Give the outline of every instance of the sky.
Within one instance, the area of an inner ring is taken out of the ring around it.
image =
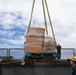
[[[24,38],[26,31],[28,27],[31,11],[31,8],[33,0],[0,0],[0,47],[3,48],[20,48],[20,47],[24,48],[24,42],[25,38]],[[76,18],[76,0],[47,0],[48,8],[49,8],[50,16],[51,18],[54,31],[57,43],[61,45],[64,48],[76,48],[76,20],[75,22]],[[36,27],[42,27],[44,26],[43,11],[41,3],[41,0],[36,0],[36,2],[34,10],[32,22],[31,26]],[[49,25],[48,16],[47,19],[48,25],[49,37],[51,33],[50,27],[49,29]]]

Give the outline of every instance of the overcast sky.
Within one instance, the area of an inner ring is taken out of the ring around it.
[[[9,47],[24,47],[24,38],[25,32],[28,26],[31,10],[32,2],[34,0],[0,0],[0,47],[4,47],[3,48],[7,47],[11,48]],[[76,0],[47,0],[48,5],[49,9],[52,22],[53,27],[57,42],[58,43],[63,47],[72,47],[76,48]],[[42,9],[41,0],[36,0],[35,8],[34,9],[33,18],[32,25],[36,27],[42,26],[40,27],[44,26],[43,12]],[[48,25],[49,33],[50,36],[50,30]]]

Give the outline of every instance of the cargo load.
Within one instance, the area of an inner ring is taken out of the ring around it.
[[[45,37],[45,29],[44,28],[30,28],[29,33],[28,33],[27,40],[26,40],[26,51],[25,51],[26,53],[25,53],[27,58],[28,57],[29,59],[42,59],[43,58],[44,59],[44,58],[49,58],[50,60],[51,58],[55,58],[58,55],[56,54],[56,47],[54,43],[54,39],[52,37]],[[50,58],[49,57],[50,57]]]
[[[35,2],[34,1],[36,0],[34,0],[32,5],[32,9],[30,19],[28,28],[26,36],[26,44],[25,48],[26,46],[25,51],[25,62],[28,62],[28,64],[31,59],[32,61],[35,60],[35,61],[38,60],[38,62],[41,58],[41,60],[45,60],[48,61],[56,58],[57,56],[57,47],[56,49],[57,45],[54,33],[53,26],[52,25],[50,16],[47,4],[46,0],[43,0],[42,1],[43,10],[44,16],[44,21],[46,22],[42,23],[45,25],[45,28],[41,27],[40,29],[39,27],[37,28],[33,27],[32,29],[31,24],[33,15],[33,11]],[[46,9],[49,21],[50,24],[48,24],[47,21],[45,10],[45,6],[46,6]],[[52,36],[51,38],[51,34],[49,38],[48,32],[50,28],[51,30],[50,35],[52,32]],[[49,25],[51,26],[50,27],[49,29],[49,26],[47,26]],[[45,3],[43,2],[45,1]],[[44,3],[45,5],[44,7]],[[48,36],[45,36],[46,35]]]

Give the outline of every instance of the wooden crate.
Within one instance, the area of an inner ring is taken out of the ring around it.
[[[26,51],[24,52],[36,53],[41,53],[41,50],[42,46],[38,45],[29,45],[27,46],[26,47]]]
[[[26,43],[28,45],[42,45],[43,39],[42,37],[28,37]]]
[[[50,47],[42,47],[42,53],[54,53],[55,52],[56,54],[57,49],[56,51],[56,47],[52,47],[54,46]]]

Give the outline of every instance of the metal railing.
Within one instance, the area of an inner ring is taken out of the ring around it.
[[[73,56],[75,56],[76,54],[76,48],[62,48],[62,50],[68,50],[66,51],[71,50],[73,51]]]
[[[76,55],[76,48],[62,48],[61,51],[61,58],[65,59],[70,58],[71,58]]]
[[[0,48],[0,57],[3,56],[9,56],[7,57],[12,56],[16,59],[21,59],[24,55],[24,48]]]
[[[13,56],[15,60],[16,59],[22,59],[23,56],[24,58],[24,48],[0,48],[0,57],[3,56],[9,56],[7,57],[12,56]],[[61,51],[61,59],[64,59],[71,58],[76,55],[76,48],[62,48]]]

